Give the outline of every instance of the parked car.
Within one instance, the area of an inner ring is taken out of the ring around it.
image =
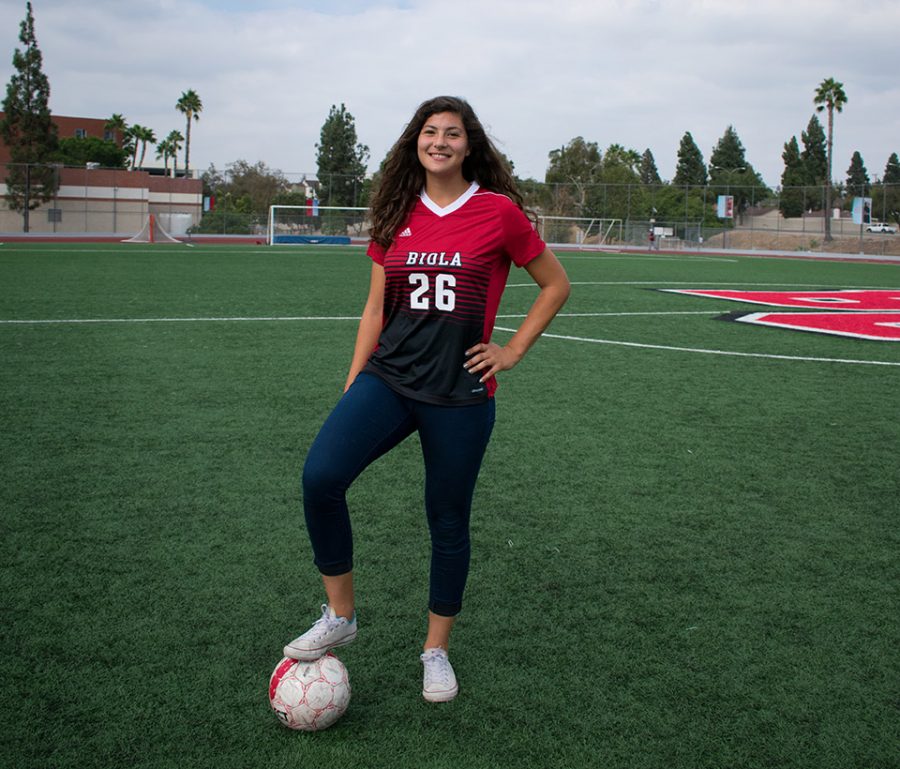
[[[873,222],[866,226],[866,232],[895,234],[897,231],[896,227],[879,222]]]

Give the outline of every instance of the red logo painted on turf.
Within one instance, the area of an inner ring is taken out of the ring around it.
[[[828,309],[828,312],[763,312],[732,316],[731,320],[756,325],[815,332],[861,339],[884,341],[900,341],[900,289],[878,290],[777,291],[708,290],[704,289],[660,289],[665,292],[772,306],[811,309]]]
[[[734,319],[739,322],[842,336],[864,339],[886,341],[900,341],[900,313],[763,313],[745,314]]]
[[[750,303],[784,307],[852,311],[867,311],[900,312],[900,290],[839,290],[817,291],[762,291],[683,289],[661,289],[667,292]]]

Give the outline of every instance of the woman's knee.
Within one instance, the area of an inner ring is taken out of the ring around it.
[[[321,457],[311,452],[304,464],[301,483],[305,500],[319,500],[342,496],[348,485],[334,462],[325,457]]]

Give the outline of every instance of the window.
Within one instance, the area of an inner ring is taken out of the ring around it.
[[[87,138],[87,133],[86,129],[80,128],[76,128],[74,133],[76,138],[82,139]]]
[[[62,209],[56,208],[50,208],[47,210],[48,216],[48,222],[53,223],[58,223],[62,222]]]

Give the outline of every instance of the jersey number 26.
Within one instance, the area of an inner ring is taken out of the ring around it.
[[[436,309],[447,312],[452,312],[455,307],[455,292],[456,278],[453,274],[443,273],[436,275],[434,281],[434,305]],[[431,282],[427,273],[410,273],[409,278],[410,284],[414,286],[410,296],[410,305],[413,310],[428,310],[430,306],[431,296],[430,297]]]

